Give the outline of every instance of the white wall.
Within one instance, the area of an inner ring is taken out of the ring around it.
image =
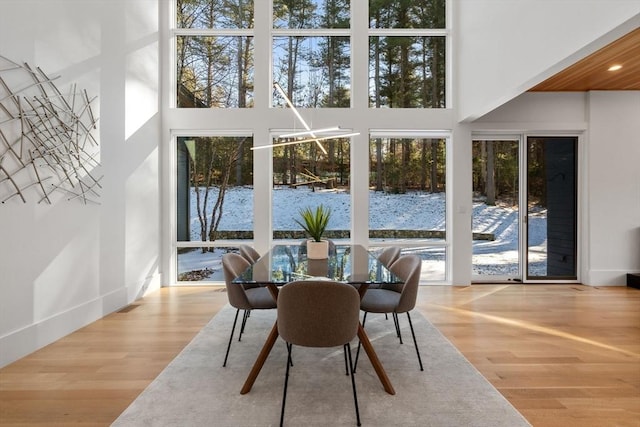
[[[458,120],[473,120],[505,103],[564,68],[632,30],[640,25],[640,2],[635,0],[458,0],[453,2],[454,10],[454,29],[457,36],[455,57],[456,88],[455,100]]]
[[[472,123],[472,131],[502,131],[528,133],[571,133],[579,135],[579,211],[580,281],[588,285],[626,285],[626,273],[640,272],[640,91],[607,92],[581,93],[526,93]]]
[[[0,54],[14,61],[40,67],[50,75],[61,75],[55,84],[63,90],[73,83],[98,99],[94,111],[99,118],[99,128],[102,186],[98,205],[58,199],[51,204],[39,203],[31,196],[26,203],[15,197],[0,206],[0,367],[130,303],[146,289],[158,287],[159,212],[158,144],[160,139],[159,96],[158,0],[97,0],[87,1],[65,0],[0,0]]]
[[[589,190],[588,197],[590,246],[588,275],[584,283],[599,285],[616,285],[625,284],[627,272],[640,272],[640,91],[632,92],[591,92],[588,99],[589,137],[589,152],[586,167],[589,172]]]

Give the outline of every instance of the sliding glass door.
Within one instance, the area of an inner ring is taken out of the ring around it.
[[[519,167],[520,157],[520,140],[518,136],[510,137],[502,136],[498,138],[490,137],[473,139],[473,201],[472,224],[473,240],[472,273],[474,281],[502,281],[521,280],[521,242],[520,185]]]
[[[526,259],[527,265],[526,280],[577,280],[577,137],[541,137],[529,136],[527,140],[527,203],[526,228],[527,232]]]
[[[473,203],[472,226],[473,237],[472,276],[474,282],[498,282],[575,281],[577,277],[577,137],[503,136],[475,136],[473,142]]]

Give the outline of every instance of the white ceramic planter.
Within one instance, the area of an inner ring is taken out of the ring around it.
[[[323,240],[319,242],[312,240],[307,240],[307,255],[308,259],[328,259],[328,249],[329,245],[327,240]]]

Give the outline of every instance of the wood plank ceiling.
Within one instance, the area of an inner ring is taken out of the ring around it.
[[[640,27],[590,55],[586,57],[553,76],[533,87],[529,91],[539,92],[552,91],[579,91],[602,90],[640,90]],[[615,65],[623,66],[618,71],[609,71],[610,67]]]

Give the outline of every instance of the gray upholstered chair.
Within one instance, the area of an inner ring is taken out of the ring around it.
[[[240,255],[252,264],[256,262],[260,257],[260,253],[256,251],[253,247],[249,246],[250,245],[242,244],[244,245],[240,245],[239,249]]]
[[[377,258],[385,267],[389,268],[401,255],[401,248],[396,246],[390,246],[381,251]],[[381,288],[390,290],[394,290],[400,293],[402,286],[401,284],[382,284]],[[385,318],[387,318],[386,313],[385,314]]]
[[[259,309],[276,309],[276,302],[270,292],[266,287],[258,287],[247,289],[241,284],[232,283],[232,280],[250,266],[250,263],[237,253],[228,253],[223,255],[222,260],[223,270],[227,293],[229,302],[232,307],[236,308],[236,312],[223,365],[226,366],[232,340],[240,310],[244,310],[244,314],[238,340],[240,341],[250,310]]]
[[[288,283],[281,288],[278,295],[277,320],[279,335],[286,341],[288,353],[282,404],[280,425],[283,425],[289,373],[289,369],[292,365],[292,345],[298,345],[308,347],[328,347],[343,346],[347,368],[351,376],[351,380],[357,420],[357,426],[361,425],[360,420],[350,345],[350,341],[354,339],[357,334],[359,319],[360,300],[358,291],[352,285],[326,280],[308,280]]]
[[[387,267],[391,266],[401,255],[401,248],[396,246],[390,246],[381,251],[377,258],[381,263]]]
[[[248,245],[244,244],[239,246],[239,252],[241,256],[251,264],[255,264],[261,256],[254,248]],[[244,331],[244,326],[250,314],[250,311],[245,311],[244,314],[242,326],[240,333],[240,337]],[[244,288],[247,289],[259,287],[261,285],[255,284],[243,284]]]
[[[368,313],[392,313],[397,335],[402,345],[402,338],[399,325],[398,317],[398,313],[406,313],[408,318],[411,331],[421,371],[423,370],[421,358],[409,312],[414,308],[416,303],[420,277],[422,260],[416,255],[403,255],[388,268],[404,281],[400,292],[383,288],[377,289],[368,289],[364,295],[360,303],[360,307],[364,312],[363,327]],[[359,354],[360,344],[356,356],[356,364]]]

